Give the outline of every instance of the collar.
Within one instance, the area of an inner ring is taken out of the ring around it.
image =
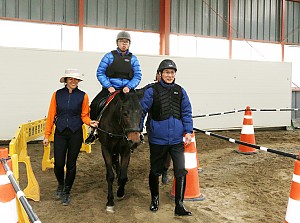
[[[122,55],[122,53],[118,47],[116,48],[118,49],[116,49],[119,55]],[[125,54],[126,55],[128,55],[130,53],[129,50],[130,49],[128,49]]]
[[[165,88],[169,89],[173,87],[174,87],[175,83],[175,79],[171,84],[169,84],[163,81],[163,79],[161,79],[159,83]]]
[[[78,85],[76,88],[72,90],[72,93],[78,91],[79,90],[78,87]],[[69,90],[66,85],[63,89],[69,93]]]

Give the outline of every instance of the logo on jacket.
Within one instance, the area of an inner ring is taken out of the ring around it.
[[[125,62],[130,62],[130,60],[128,59],[124,59]]]
[[[180,93],[178,91],[174,91],[174,94],[177,95]]]

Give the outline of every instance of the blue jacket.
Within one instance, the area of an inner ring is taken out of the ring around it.
[[[147,128],[148,134],[148,138],[149,142],[153,144],[164,145],[174,145],[183,142],[183,137],[184,133],[192,133],[193,131],[192,109],[191,104],[186,92],[182,87],[181,117],[181,120],[177,119],[172,116],[165,120],[160,121],[156,121],[150,118],[148,129]],[[153,104],[153,88],[149,87],[145,92],[141,104],[143,111],[143,115],[140,126],[142,130],[143,128],[144,120],[146,115],[149,111]],[[169,85],[164,83],[162,80],[160,83],[163,87],[170,88],[174,86],[174,84]]]
[[[136,56],[132,54],[131,63],[131,64],[134,74],[133,78],[130,80],[119,78],[110,78],[106,76],[106,70],[109,65],[113,62],[114,58],[113,54],[111,52],[107,53],[106,53],[100,62],[97,71],[97,78],[103,87],[107,89],[110,87],[114,87],[116,89],[121,89],[125,87],[126,86],[130,89],[134,89],[137,87],[141,80],[142,76],[140,64]],[[126,56],[130,53],[127,49]],[[121,53],[117,47],[118,52],[121,56]]]

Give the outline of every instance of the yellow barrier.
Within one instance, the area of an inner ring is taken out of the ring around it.
[[[44,135],[44,131],[45,127],[46,119],[41,119],[43,120],[39,120],[20,125],[14,137],[11,141],[9,145],[9,155],[18,154],[18,162],[22,162],[25,163],[26,170],[27,176],[27,187],[23,190],[26,197],[35,201],[40,201],[40,189],[37,181],[35,177],[31,166],[30,159],[27,152],[27,142],[31,141],[40,137]],[[16,173],[16,178],[19,183],[19,172]]]
[[[54,168],[54,158],[51,158],[50,160],[51,147],[50,142],[53,142],[54,140],[54,135],[55,127],[54,125],[52,132],[52,133],[49,137],[49,142],[48,146],[44,147],[44,151],[42,163],[42,171],[46,171],[45,170]],[[83,141],[82,146],[80,151],[84,151],[87,153],[91,153],[91,145],[86,145]],[[82,125],[83,134],[83,138],[84,140],[87,138],[88,134],[88,126],[84,124],[85,125]]]
[[[83,132],[83,136],[84,142],[83,140],[82,146],[80,151],[85,151],[87,153],[91,153],[91,145],[88,145],[84,143],[85,140],[88,136],[88,126],[84,124],[82,127]]]
[[[44,136],[46,122],[46,118],[23,124],[20,125],[9,145],[9,157],[16,153],[18,161],[17,164],[13,169],[18,170],[18,162],[22,162],[25,163],[26,170],[27,176],[27,187],[23,190],[26,197],[35,201],[40,201],[40,190],[39,185],[37,181],[33,172],[29,156],[27,150],[27,142],[34,140],[40,137]],[[44,147],[44,151],[42,163],[42,169],[43,171],[49,168],[54,168],[54,158],[50,159],[50,142],[48,147]],[[91,154],[91,145],[87,145],[83,143],[80,151],[84,151]],[[87,124],[82,126],[83,132],[83,138],[86,139],[88,134],[88,128]],[[20,182],[19,175],[19,171],[14,171],[15,176],[17,181]],[[53,141],[53,136],[54,130],[49,139]]]
[[[27,186],[23,191],[26,197],[35,201],[40,201],[40,190],[39,185],[37,181],[33,172],[27,150],[27,142],[34,140],[40,137],[44,136],[45,129],[46,123],[46,118],[39,120],[20,125],[9,145],[9,154],[12,158],[13,162],[12,161],[14,175],[19,184],[20,183],[19,172],[19,168],[18,163],[21,162],[25,163],[26,170],[27,176]],[[42,163],[42,169],[43,171],[49,168],[54,168],[54,158],[50,159],[50,144],[46,147],[44,147],[44,151]],[[18,216],[20,223],[28,223],[30,222],[26,213],[23,207],[17,199]],[[91,154],[91,145],[87,145],[83,143],[80,151],[84,151]],[[83,131],[83,136],[84,140],[88,137],[88,126],[84,124],[82,127]],[[53,135],[55,126],[49,140],[53,142]]]

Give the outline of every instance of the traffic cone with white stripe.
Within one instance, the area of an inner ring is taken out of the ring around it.
[[[198,155],[197,150],[196,148],[196,153],[197,163],[197,167],[198,173],[200,173],[204,170],[203,169],[200,165],[200,160],[198,159]],[[196,139],[195,141],[195,149],[196,147]],[[193,133],[192,138],[194,134],[195,133]],[[194,137],[195,139],[195,136]]]
[[[192,134],[192,142],[188,145],[185,144],[184,154],[185,156],[185,168],[188,172],[186,176],[186,186],[184,196],[184,200],[199,201],[200,201],[204,200],[204,196],[200,192],[198,173],[198,162],[195,135],[194,131]],[[171,192],[171,198],[175,198],[175,189],[176,179],[174,178],[173,184]]]
[[[291,187],[286,214],[285,221],[283,222],[288,223],[299,223],[300,221],[300,211],[299,213],[300,207],[300,161],[298,160],[295,161],[294,173],[293,175]],[[300,152],[299,155],[300,157]]]
[[[16,199],[16,195],[12,185],[1,162],[0,163],[0,214],[1,222],[10,223],[14,223],[18,222],[18,216]],[[0,148],[0,159],[7,159],[8,157],[8,149],[6,148]],[[12,169],[12,162],[10,158],[7,162],[8,166]]]
[[[255,144],[255,140],[253,123],[252,116],[252,112],[249,106],[247,106],[245,111],[244,116],[243,124],[241,132],[240,141],[252,144]],[[239,145],[239,149],[238,152],[240,153],[247,154],[251,154],[256,153],[256,149],[248,146],[243,145]]]

